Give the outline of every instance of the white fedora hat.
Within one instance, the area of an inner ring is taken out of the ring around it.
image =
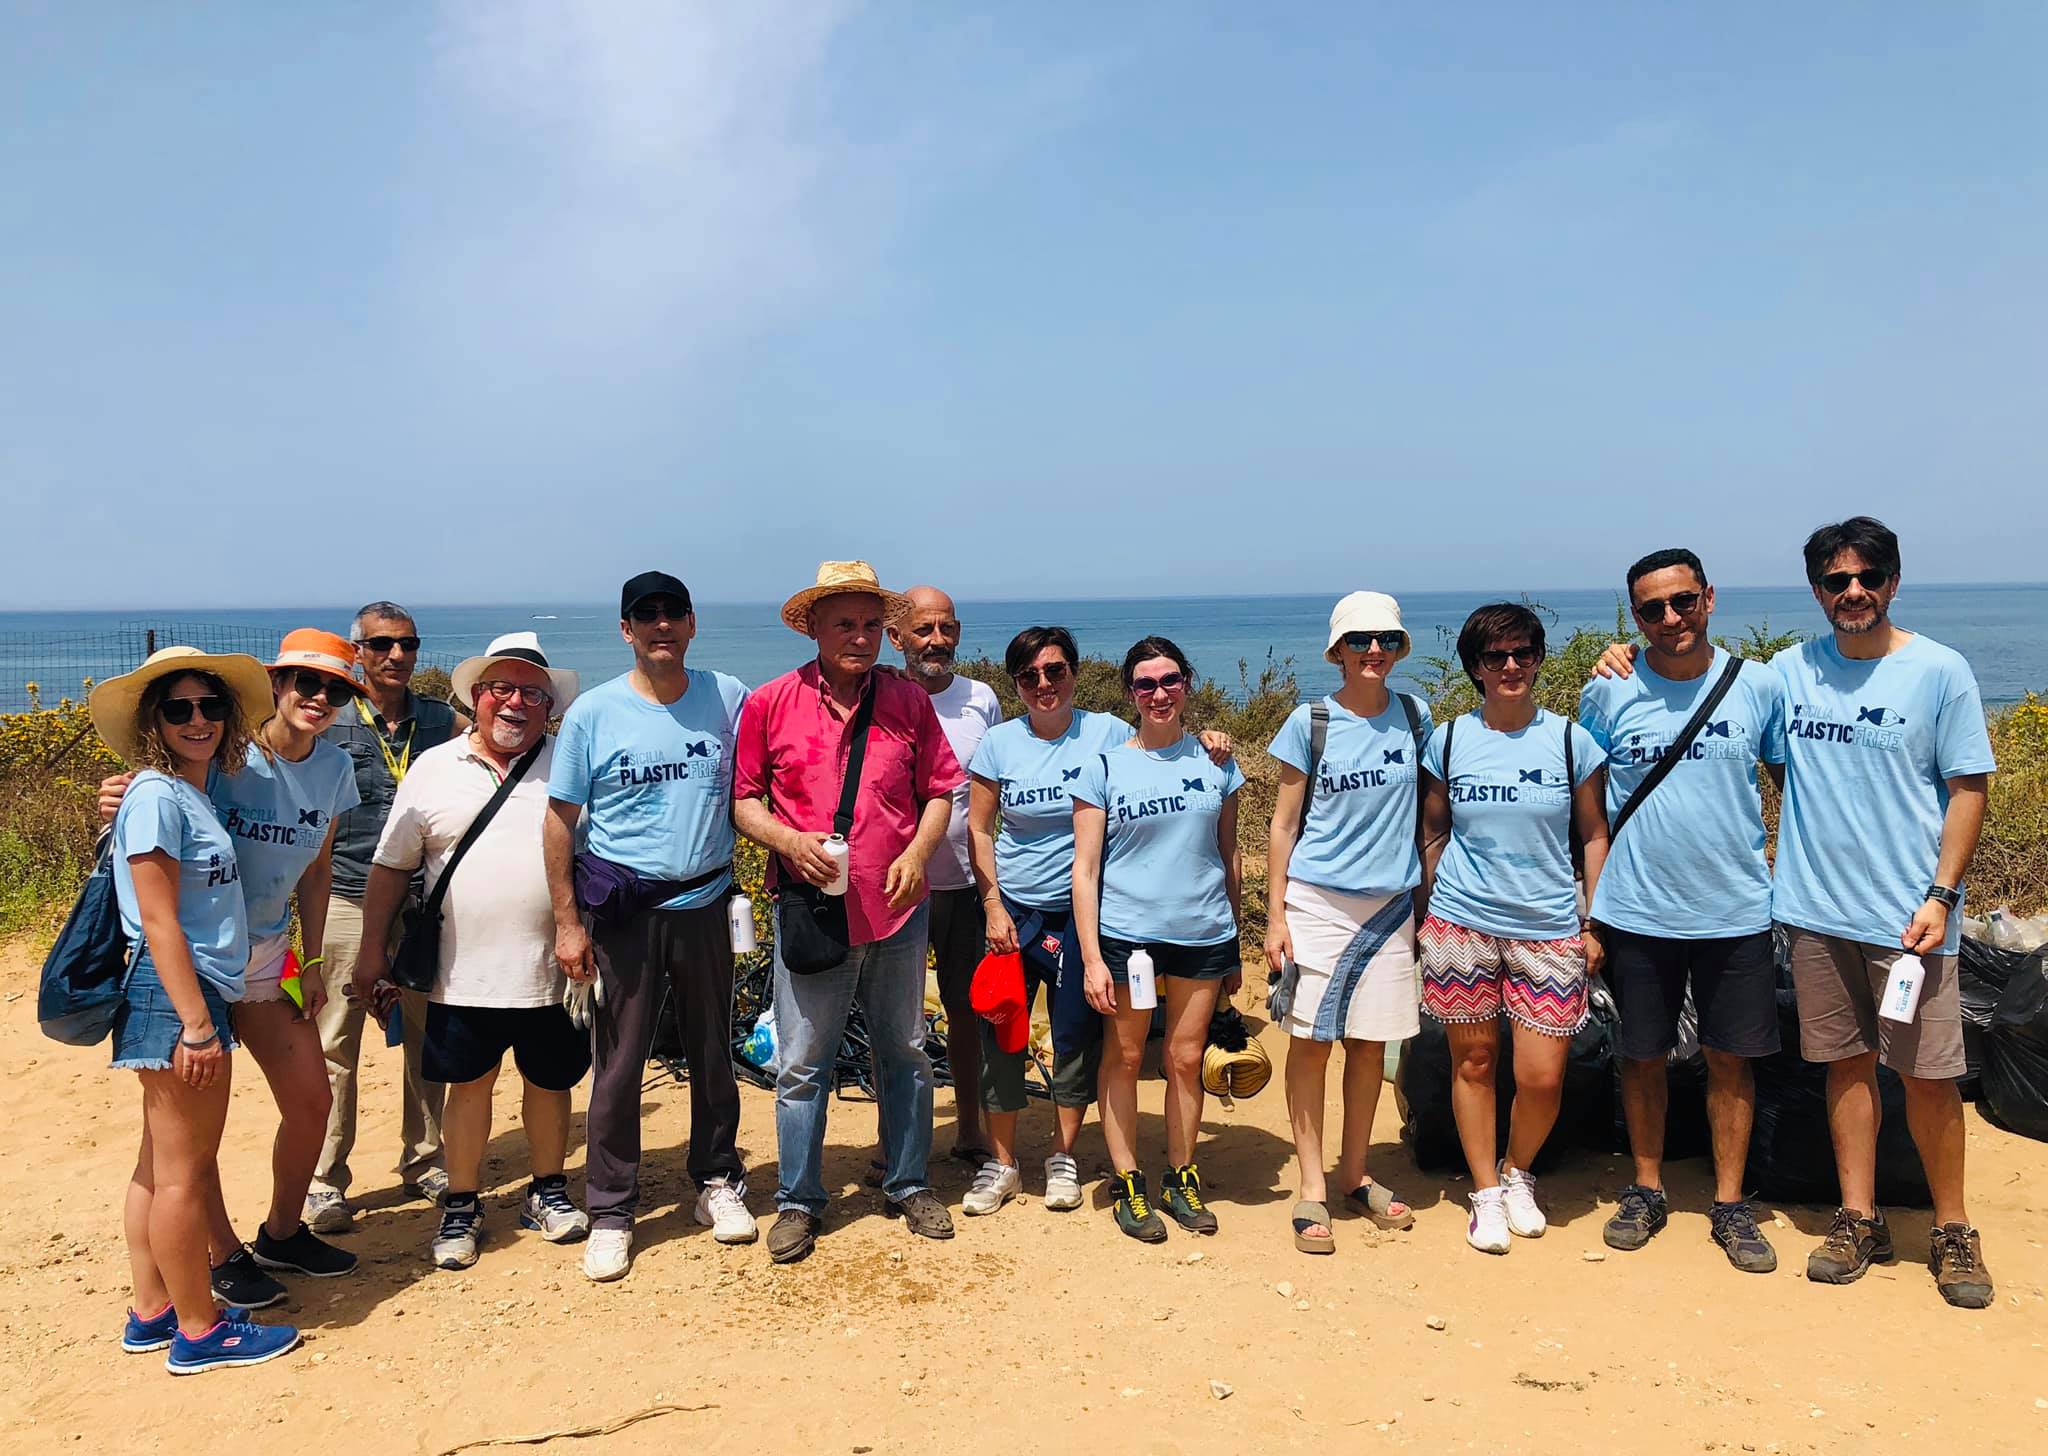
[[[530,630],[504,634],[491,641],[483,655],[465,659],[451,673],[451,691],[459,706],[468,712],[474,713],[473,687],[491,666],[501,662],[516,661],[539,667],[547,672],[554,700],[549,715],[559,717],[574,700],[579,691],[579,676],[574,671],[552,668],[536,634]]]

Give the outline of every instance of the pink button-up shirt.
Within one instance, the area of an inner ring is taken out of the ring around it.
[[[892,911],[885,890],[886,871],[913,840],[923,804],[946,796],[965,779],[926,691],[913,682],[886,674],[873,674],[875,704],[850,836],[849,890],[846,897],[851,945],[884,940],[906,923],[917,903]],[[766,798],[778,819],[799,831],[830,833],[841,794],[852,714],[842,719],[834,711],[815,660],[756,689],[747,699],[736,730],[734,794],[738,798]],[[771,856],[769,884],[801,878],[777,856]]]

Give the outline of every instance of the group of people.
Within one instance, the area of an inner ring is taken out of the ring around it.
[[[934,1105],[923,996],[930,964],[950,1021],[958,1156],[976,1165],[962,1211],[993,1216],[1019,1193],[1031,1006],[1045,992],[1054,1124],[1043,1202],[1061,1212],[1084,1201],[1076,1145],[1089,1102],[1099,1106],[1118,1229],[1145,1243],[1218,1228],[1197,1161],[1210,1019],[1240,984],[1239,770],[1228,738],[1183,723],[1195,669],[1172,640],[1148,635],[1122,657],[1132,721],[1074,707],[1080,647],[1065,627],[1027,628],[1004,654],[1025,713],[1006,722],[993,691],[953,670],[961,623],[941,590],[887,591],[864,562],[827,562],[780,614],[816,655],[760,688],[687,662],[697,617],[683,581],[652,571],[624,583],[619,623],[631,670],[585,694],[531,632],[510,633],[454,670],[450,705],[410,692],[420,639],[412,614],[386,601],[363,608],[347,638],[309,628],[288,633],[272,661],[169,647],[91,694],[94,725],[135,771],[101,786],[121,915],[133,949],[113,1063],[140,1073],[145,1126],[125,1213],[135,1287],[123,1348],[162,1350],[179,1374],[275,1358],[299,1336],[248,1314],[286,1294],[275,1275],[345,1276],[356,1080],[366,1018],[404,1049],[403,1184],[439,1204],[430,1261],[465,1269],[485,1242],[481,1181],[496,1079],[508,1052],[519,1068],[530,1173],[519,1222],[552,1243],[582,1240],[589,1279],[629,1272],[642,1152],[640,1088],[666,992],[688,1061],[694,1216],[722,1243],[754,1242],[729,1045],[736,953],[752,947],[753,917],[732,872],[737,834],[765,847],[774,913],[777,1181],[767,1252],[778,1263],[811,1253],[829,1205],[821,1164],[837,1059],[857,1001],[875,1060],[879,1145],[868,1179],[914,1235],[952,1238],[952,1213],[930,1184]],[[1570,722],[1536,705],[1545,629],[1521,604],[1473,611],[1456,643],[1480,706],[1440,725],[1390,678],[1412,645],[1392,596],[1357,591],[1336,604],[1325,649],[1340,686],[1292,714],[1269,747],[1281,775],[1269,833],[1268,1009],[1289,1037],[1285,1082],[1301,1182],[1291,1236],[1304,1253],[1334,1251],[1333,1204],[1395,1230],[1416,1214],[1366,1167],[1385,1044],[1415,1035],[1424,1010],[1448,1031],[1455,1119],[1473,1181],[1467,1241],[1493,1255],[1546,1230],[1533,1164],[1557,1117],[1566,1052],[1599,976],[1620,1005],[1624,1100],[1636,1170],[1604,1232],[1610,1246],[1638,1250],[1663,1228],[1664,1065],[1689,991],[1708,1068],[1716,1188],[1709,1229],[1736,1269],[1767,1272],[1777,1259],[1742,1194],[1756,1058],[1779,1050],[1772,924],[1789,931],[1803,1054],[1824,1063],[1843,1203],[1807,1274],[1845,1284],[1895,1252],[1874,1192],[1877,1064],[1897,1070],[1935,1204],[1929,1267],[1949,1303],[1982,1308],[1992,1285],[1964,1207],[1956,914],[1994,763],[1975,682],[1961,656],[1890,621],[1901,570],[1896,536],[1865,516],[1816,530],[1804,563],[1833,634],[1756,663],[1732,659],[1707,636],[1715,593],[1692,552],[1655,552],[1626,573],[1643,650],[1616,644]],[[279,1106],[269,1207],[251,1245],[235,1235],[216,1165],[234,1046],[252,1052]],[[1139,1147],[1137,1080],[1155,1034],[1165,1079],[1164,1162],[1148,1181]],[[572,1088],[590,1075],[584,1207],[565,1179]],[[1323,1140],[1330,1050],[1344,1046],[1335,1200]],[[1766,857],[1757,764],[1784,789],[1775,874]],[[1513,1043],[1514,1097],[1503,1136],[1494,1088],[1504,1020]]]

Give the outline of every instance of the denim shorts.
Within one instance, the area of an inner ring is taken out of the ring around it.
[[[129,973],[123,1002],[116,1009],[112,1035],[114,1068],[126,1070],[170,1070],[175,1048],[183,1033],[183,1021],[163,985],[146,947],[139,953]],[[224,1052],[235,1049],[229,1006],[217,989],[202,976],[198,985]]]

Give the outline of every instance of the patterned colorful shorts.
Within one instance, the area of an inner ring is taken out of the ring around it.
[[[1470,929],[1430,915],[1416,937],[1423,968],[1422,1008],[1441,1023],[1492,1022],[1504,1008],[1511,1020],[1546,1035],[1571,1036],[1587,1020],[1588,990],[1584,945],[1579,935],[1553,940],[1515,940]]]

